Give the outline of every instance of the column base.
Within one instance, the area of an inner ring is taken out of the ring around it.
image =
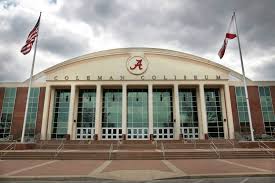
[[[154,139],[154,135],[152,134],[150,134],[150,140],[153,141]]]
[[[97,141],[98,139],[98,134],[94,134],[93,139],[93,140]]]
[[[179,140],[184,140],[183,135],[184,134],[179,134]]]
[[[70,139],[70,134],[66,134],[65,137],[66,141],[69,141]]]
[[[126,134],[122,134],[122,140],[126,140]]]

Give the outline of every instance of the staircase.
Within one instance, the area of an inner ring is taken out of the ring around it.
[[[151,160],[174,159],[215,159],[220,158],[225,159],[252,158],[272,158],[275,153],[275,149],[270,149],[269,151],[259,148],[253,148],[249,149],[241,147],[237,141],[231,142],[224,140],[208,140],[186,141],[173,140],[171,141],[82,141],[41,141],[41,142],[31,146],[34,149],[20,150],[2,150],[0,156],[1,159],[42,159],[77,160],[109,160],[107,159],[116,160]],[[215,144],[215,148],[213,148],[213,143]]]

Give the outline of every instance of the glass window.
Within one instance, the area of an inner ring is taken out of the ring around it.
[[[28,109],[26,124],[25,131],[25,138],[29,139],[34,138],[35,132],[36,122],[38,107],[39,96],[40,88],[31,88],[29,100]]]
[[[128,128],[137,127],[141,127],[148,128],[148,94],[147,89],[128,89],[127,96],[128,109],[127,118],[127,126]]]
[[[55,92],[54,106],[53,113],[52,133],[51,137],[54,139],[63,138],[64,138],[67,133],[68,119],[69,110],[70,96],[70,89],[56,89]]]
[[[10,134],[11,125],[13,116],[14,107],[16,95],[16,88],[5,88],[4,98],[3,100],[1,117],[0,126],[0,139],[8,137]]]
[[[261,86],[260,88],[259,86],[259,91],[261,104],[261,108],[263,116],[263,120],[264,120],[266,134],[273,135],[274,135],[275,131],[275,116],[272,103],[272,98],[270,90],[270,87],[266,86]]]
[[[105,128],[120,128],[122,124],[122,90],[120,89],[104,89],[103,92],[103,98],[102,117],[102,127]]]
[[[205,91],[206,110],[207,114],[208,132],[209,136],[216,138],[224,138],[223,124],[223,120],[221,108],[221,102],[219,89],[213,88],[209,89],[211,88],[203,90]]]
[[[77,127],[89,127],[94,128],[95,126],[95,117],[96,99],[96,90],[94,89],[81,89],[79,90],[78,103],[78,110],[77,123]]]
[[[179,89],[179,99],[180,115],[181,127],[198,127],[198,119],[197,102],[196,93],[196,89]]]
[[[250,133],[249,121],[248,114],[247,104],[245,95],[245,91],[244,87],[236,87],[235,90],[236,90],[236,94],[237,106],[238,113],[240,125],[240,132],[246,134],[246,133]]]
[[[172,90],[170,89],[153,89],[153,115],[154,127],[173,127],[173,107]]]

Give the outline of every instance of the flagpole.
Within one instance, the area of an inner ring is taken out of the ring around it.
[[[34,51],[32,64],[30,78],[29,77],[29,82],[28,91],[26,104],[25,111],[24,119],[23,124],[22,134],[21,139],[21,143],[25,142],[24,141],[25,131],[27,118],[28,110],[29,102],[30,94],[32,83],[32,79],[34,67],[36,55],[37,46],[39,33],[40,24],[40,20],[39,22],[38,29],[37,37],[35,43],[35,47]],[[40,16],[38,17],[41,17],[41,13],[40,11]]]
[[[255,141],[254,136],[254,132],[253,134],[254,130],[253,129],[251,116],[250,105],[248,95],[248,93],[246,79],[244,67],[243,61],[241,48],[240,43],[239,34],[237,25],[235,12],[233,13],[234,19],[236,30],[238,42],[239,51],[241,63],[242,68],[243,80],[244,87],[245,91],[245,96],[247,105],[248,113],[249,122],[251,137],[251,141]]]

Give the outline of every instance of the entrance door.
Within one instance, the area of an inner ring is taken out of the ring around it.
[[[173,106],[172,89],[170,88],[163,89],[161,88],[154,88],[153,91],[153,128],[154,138],[157,139],[173,139],[174,137],[174,133],[173,114]]]
[[[112,140],[116,139],[117,140],[122,138],[122,110],[122,89],[119,88],[115,89],[109,89],[105,88],[107,89],[103,89],[102,111],[102,139],[105,140]]]
[[[221,99],[220,94],[220,90],[217,88],[207,88],[209,89],[205,89],[205,96],[206,106],[207,118],[208,130],[208,134],[210,137],[217,138],[224,138],[224,133],[222,111]]]
[[[127,94],[127,99],[128,103],[127,108],[127,138],[136,140],[147,139],[149,138],[148,131],[148,93],[147,89],[128,89]]]
[[[198,118],[197,104],[196,89],[194,88],[189,88],[191,89],[185,88],[181,88],[183,89],[179,89],[179,96],[180,112],[180,116],[181,134],[183,134],[183,139],[196,139],[199,137]]]
[[[96,97],[96,90],[94,89],[81,89],[79,90],[78,103],[78,111],[77,120],[76,135],[76,139],[83,140],[92,140],[95,133],[95,117]]]

